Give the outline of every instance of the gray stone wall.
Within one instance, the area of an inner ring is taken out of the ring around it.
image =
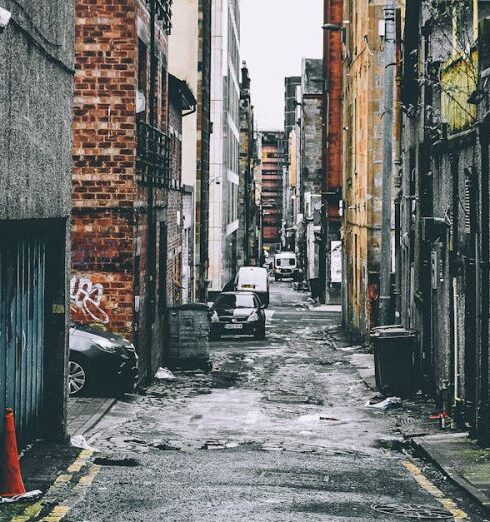
[[[4,0],[1,6],[12,12],[12,20],[0,38],[0,134],[0,219],[23,219],[68,217],[71,204],[71,142],[74,16],[74,3],[69,0],[25,0],[21,3],[10,0]]]

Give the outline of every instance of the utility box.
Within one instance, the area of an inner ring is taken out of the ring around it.
[[[415,394],[419,388],[419,360],[416,348],[417,335],[415,331],[407,329],[399,325],[376,327],[371,332],[370,338],[374,349],[376,385],[379,391],[385,395],[403,397],[409,397]]]
[[[174,368],[179,367],[189,369],[195,369],[199,368],[206,369],[209,367],[209,345],[208,341],[209,333],[209,324],[208,309],[205,304],[196,303],[168,309],[166,313],[165,322],[165,342],[164,355],[163,359],[170,368]]]

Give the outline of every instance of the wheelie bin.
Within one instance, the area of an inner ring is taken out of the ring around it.
[[[387,396],[410,397],[418,391],[420,382],[419,369],[419,360],[417,352],[417,336],[415,331],[407,329],[399,325],[376,327],[371,332],[370,339],[374,348],[375,370],[376,384],[379,391]]]

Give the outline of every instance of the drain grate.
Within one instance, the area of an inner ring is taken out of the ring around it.
[[[453,520],[454,516],[446,510],[441,508],[436,508],[428,506],[414,505],[376,505],[372,506],[374,510],[385,514],[392,515],[397,517],[424,520]]]

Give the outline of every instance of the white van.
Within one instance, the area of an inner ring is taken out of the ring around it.
[[[268,272],[266,268],[251,266],[240,267],[235,279],[235,290],[240,291],[251,291],[257,294],[265,308],[269,305],[269,287]]]
[[[294,278],[297,271],[297,263],[296,254],[293,252],[282,252],[275,255],[274,260],[274,277],[277,282],[279,279],[288,278]]]

